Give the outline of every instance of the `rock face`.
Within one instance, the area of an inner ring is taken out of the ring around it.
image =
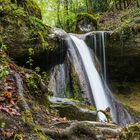
[[[77,17],[76,31],[79,33],[87,33],[88,32],[97,30],[97,22],[96,18],[92,15],[85,13],[87,14],[84,13],[82,14],[78,14]]]
[[[55,97],[51,97],[50,99],[49,97],[49,101],[53,104],[51,106],[56,109],[57,109],[61,117],[65,117],[71,120],[77,120],[82,121],[86,120],[91,121],[96,121],[97,117],[97,113],[93,107],[92,108],[86,105],[81,104],[78,102],[73,101],[69,99],[59,98]]]
[[[140,66],[140,34],[139,32],[135,33],[134,32],[126,34],[123,34],[114,32],[109,38],[107,44],[107,57],[109,78],[112,80],[123,81],[140,81],[140,72],[139,74]]]
[[[41,63],[43,66],[43,62],[44,63],[48,64],[48,67],[51,64],[60,63],[61,59],[56,59],[61,56],[61,58],[64,58],[64,56],[66,49],[65,49],[61,47],[60,49],[60,44],[61,40],[58,36],[53,39],[48,38],[48,34],[52,33],[52,32],[51,28],[43,24],[41,20],[41,12],[37,5],[32,1],[28,0],[22,1],[19,0],[15,1],[5,0],[1,0],[0,3],[0,37],[2,40],[3,44],[7,45],[8,47],[8,54],[13,58],[19,62],[25,64],[29,56],[29,53],[28,49],[31,48],[34,50],[34,54],[32,57],[37,64]],[[55,54],[55,59],[54,57]]]

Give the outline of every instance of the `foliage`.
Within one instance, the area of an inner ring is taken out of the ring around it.
[[[6,66],[1,66],[0,69],[0,79],[1,79],[9,74],[8,67]]]
[[[66,0],[65,1],[57,0],[52,0],[54,1],[48,0],[49,1],[41,0],[36,0],[36,1],[39,5],[42,11],[43,19],[44,23],[46,23],[52,26],[56,26],[65,29],[67,31],[73,31],[74,29],[74,24],[76,20],[76,14],[80,12],[86,12],[86,1],[84,0],[74,0],[70,1]]]
[[[2,65],[0,65],[0,79],[1,79],[8,75],[9,73],[8,67],[7,60],[5,53],[6,49],[7,51],[7,46],[2,43],[1,42],[0,51],[1,54],[0,54]]]
[[[32,56],[34,54],[34,50],[31,48],[28,49],[29,55],[29,57],[27,62],[25,63],[29,64],[30,68],[31,69],[33,65],[33,61]]]
[[[38,93],[38,87],[34,78],[34,74],[29,74],[27,77],[26,81],[28,86],[30,90],[34,90],[34,93]]]
[[[40,30],[44,31],[45,29],[45,25],[41,22],[43,21],[38,18],[33,16],[31,17],[30,17],[32,24],[33,24],[39,28]]]
[[[62,0],[46,0],[48,1],[42,0],[36,0],[36,1],[39,5],[42,11],[43,19],[44,23],[46,23],[52,26],[58,27],[63,29],[68,32],[74,32],[75,30],[76,15],[80,13],[84,13],[95,14],[95,13],[102,14],[102,12],[108,11],[121,10],[125,9],[129,7],[130,7],[130,5],[134,3],[135,5],[139,6],[138,0],[103,0],[105,1],[99,0]]]
[[[14,136],[14,140],[23,140],[23,138],[21,134],[16,133]]]

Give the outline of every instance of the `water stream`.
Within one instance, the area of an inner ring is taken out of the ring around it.
[[[111,107],[108,100],[104,90],[104,87],[101,79],[98,72],[97,72],[93,59],[92,61],[92,57],[88,48],[84,41],[82,39],[78,39],[78,38],[72,35],[71,36],[71,37],[74,42],[83,62],[89,82],[91,88],[95,103],[97,110],[104,110],[108,107]],[[105,114],[99,113],[99,118],[101,121],[105,121],[106,119],[107,118],[103,115]]]
[[[74,73],[78,74],[79,81],[82,91],[84,94],[82,95],[84,99],[88,99],[88,103],[89,103],[94,106],[96,106],[97,110],[105,110],[108,106],[111,110],[111,114],[113,122],[115,122],[118,124],[122,125],[122,126],[129,123],[134,123],[135,119],[133,117],[123,106],[119,104],[113,96],[107,84],[106,63],[105,39],[105,32],[100,32],[102,31],[95,32],[94,30],[94,32],[87,35],[72,35],[68,36],[66,40],[68,49],[67,54],[66,60],[62,64],[55,66],[52,70],[52,72],[49,86],[52,87],[52,91],[54,94],[54,96],[61,97],[73,98],[74,97],[70,96],[74,91],[69,89],[69,92],[67,89],[69,85],[68,86],[68,82],[72,84],[71,79],[71,73],[72,73],[71,69],[74,69]],[[106,117],[102,112],[98,113],[98,117],[100,121],[106,121]],[[90,39],[91,43],[87,45],[84,40],[86,40],[87,36],[89,39],[89,35],[91,35]]]

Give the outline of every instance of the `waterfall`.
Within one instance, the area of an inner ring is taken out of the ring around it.
[[[54,96],[62,97],[73,98],[73,89],[67,89],[69,86],[69,82],[72,86],[73,82],[71,80],[71,73],[73,73],[72,68],[76,74],[77,74],[82,91],[84,94],[81,96],[85,99],[88,99],[88,103],[89,103],[94,106],[96,106],[97,110],[105,110],[108,106],[111,110],[111,114],[113,122],[114,122],[122,126],[123,126],[129,123],[133,123],[136,122],[136,118],[121,105],[113,96],[107,84],[106,77],[106,62],[105,41],[105,33],[107,32],[103,32],[99,31],[98,32],[94,32],[80,36],[82,35],[71,35],[69,36],[65,39],[66,43],[65,45],[68,47],[67,56],[65,60],[62,64],[57,65],[50,71],[52,72],[49,85],[51,89],[54,94]],[[107,120],[105,115],[104,114],[100,112],[98,115],[100,121],[105,121]],[[83,41],[90,37],[91,44],[86,43]],[[101,67],[97,65],[99,65],[100,62]],[[61,44],[64,45],[64,43]]]
[[[87,39],[90,39],[90,42],[89,47],[92,47],[95,54],[98,58],[100,61],[102,71],[102,75],[103,75],[105,81],[107,80],[106,69],[106,58],[105,43],[105,39],[106,33],[110,33],[111,32],[99,31],[94,31],[90,33],[90,37]]]
[[[58,97],[56,96],[64,98],[65,97],[66,87],[67,74],[66,70],[67,72],[66,66],[65,64],[61,64],[54,67],[56,68],[53,69],[53,73],[51,74],[49,86],[51,91],[52,91],[55,97]]]
[[[106,59],[105,46],[105,36],[104,32],[101,32],[101,38],[102,42],[103,54],[103,69],[104,79],[106,82]]]
[[[68,49],[67,53],[67,57],[63,64],[56,65],[52,70],[49,84],[49,88],[50,88],[54,95],[54,96],[58,97],[62,97],[73,98],[69,95],[72,93],[67,93],[70,91],[67,91],[68,83],[71,83],[71,78],[70,74],[73,73],[69,70],[73,68],[75,72],[78,76],[80,85],[82,90],[85,94],[83,96],[84,99],[88,99],[89,104],[90,104],[94,105],[93,96],[90,94],[92,93],[91,91],[87,77],[85,73],[85,70],[83,66],[81,58],[79,54],[76,50],[75,48],[75,44],[72,41],[70,37],[68,37],[66,42],[67,42]],[[73,92],[72,89],[68,89],[72,92]],[[65,94],[62,94],[63,93]]]
[[[74,42],[83,62],[84,67],[86,71],[86,72],[89,82],[91,88],[95,103],[97,110],[104,110],[108,107],[110,107],[110,105],[108,101],[107,97],[104,90],[103,84],[98,72],[97,71],[94,63],[92,59],[92,57],[89,50],[87,46],[83,40],[79,39],[76,37],[71,35],[71,37]],[[105,121],[106,119],[107,118],[103,115],[105,114],[99,113],[99,118],[101,121]]]

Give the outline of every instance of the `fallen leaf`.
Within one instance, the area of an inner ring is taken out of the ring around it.
[[[9,67],[11,70],[15,70],[15,65],[11,63],[10,62]]]
[[[11,99],[12,97],[12,93],[8,91],[4,91],[3,96],[8,99]]]

